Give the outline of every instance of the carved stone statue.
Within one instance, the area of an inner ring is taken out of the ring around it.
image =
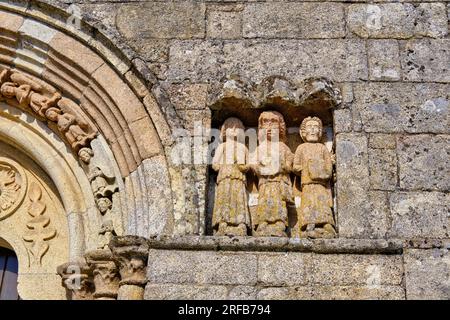
[[[304,119],[300,127],[300,134],[304,142],[303,144],[299,145],[295,153],[293,169],[294,173],[301,177],[301,204],[298,210],[298,223],[300,230],[300,236],[312,238],[331,237],[335,237],[335,223],[332,210],[333,203],[330,185],[330,180],[332,176],[332,155],[321,141],[323,128],[321,119],[314,117],[309,117]]]
[[[77,121],[77,117],[69,113],[63,113],[60,109],[52,107],[48,109],[45,113],[46,118],[52,121],[57,123],[57,126],[60,132],[63,133],[67,140],[70,144],[73,149],[77,150],[82,147],[87,145],[96,135],[96,133],[88,133],[84,130],[81,127]]]
[[[289,148],[285,143],[286,135],[286,125],[283,117],[279,112],[273,111],[266,111],[261,114],[259,118],[258,133],[259,144],[257,150],[257,164],[252,167],[258,178],[258,189],[259,195],[258,204],[256,209],[255,226],[256,226],[255,235],[260,236],[274,236],[283,237],[287,236],[286,231],[288,224],[288,212],[287,205],[293,201],[291,180],[289,174],[292,169],[293,155]]]
[[[246,173],[249,169],[248,160],[248,150],[244,142],[244,125],[238,118],[228,118],[224,123],[221,129],[221,134],[223,142],[217,148],[213,161],[212,167],[218,174],[213,215],[213,226],[216,235],[235,235],[244,236],[248,234],[248,230],[251,226],[251,222],[248,207],[246,187]]]

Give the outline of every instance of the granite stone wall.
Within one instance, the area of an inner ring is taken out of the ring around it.
[[[401,252],[396,255],[326,255],[306,253],[273,253],[198,251],[151,251],[147,298],[179,297],[320,298],[348,297],[369,298],[450,298],[448,249],[450,224],[450,126],[449,119],[450,97],[450,69],[449,3],[445,1],[400,1],[254,1],[73,1],[87,19],[103,23],[107,29],[116,30],[136,53],[136,59],[142,60],[153,72],[186,128],[192,129],[194,121],[210,122],[211,113],[208,107],[208,93],[214,85],[233,75],[256,83],[271,75],[285,76],[295,82],[310,77],[324,76],[334,81],[341,90],[343,102],[334,112],[335,151],[337,156],[336,214],[339,239],[400,239],[403,243]],[[345,269],[350,266],[359,272],[365,272],[366,264],[374,262],[381,270],[383,285],[374,292],[361,285],[368,281]],[[191,168],[194,182],[192,192],[199,207],[205,204],[207,179],[204,168]],[[323,277],[323,272],[330,272],[330,277]]]
[[[103,34],[128,48],[135,66],[144,65],[153,73],[140,75],[153,83],[149,88],[157,100],[169,125],[182,127],[192,132],[195,120],[211,126],[211,111],[208,106],[208,95],[216,85],[231,76],[256,83],[272,75],[287,77],[295,83],[309,77],[328,77],[341,90],[342,102],[333,112],[336,165],[336,209],[338,240],[318,240],[270,239],[254,244],[251,239],[237,240],[236,244],[227,245],[229,240],[195,236],[204,234],[208,184],[206,165],[187,165],[177,172],[169,168],[171,176],[178,175],[185,183],[172,183],[171,187],[183,189],[184,199],[174,203],[175,218],[189,214],[184,230],[195,235],[175,241],[164,239],[155,240],[149,256],[147,299],[185,298],[206,299],[342,298],[385,299],[450,298],[450,118],[450,5],[449,1],[407,0],[344,1],[296,0],[265,1],[201,0],[179,1],[64,0],[64,6],[98,29]],[[45,0],[50,5],[62,2]]]

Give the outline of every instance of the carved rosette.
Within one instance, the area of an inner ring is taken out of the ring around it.
[[[122,237],[113,237],[109,245],[113,254],[113,258],[118,266],[121,277],[120,286],[118,297],[119,300],[143,300],[144,288],[147,282],[147,264],[149,248],[147,239],[135,236],[124,236]]]
[[[94,284],[92,270],[89,265],[85,263],[75,262],[70,262],[59,266],[57,269],[57,273],[61,276],[62,280],[62,286],[66,289],[67,295],[68,300],[92,300],[94,291]]]
[[[91,269],[92,269],[95,287],[94,298],[100,300],[115,300],[118,294],[120,278],[118,269],[113,259],[112,252],[108,249],[102,249],[100,250],[95,250],[88,252],[85,256],[87,262]]]
[[[12,160],[6,158],[0,157],[0,221],[12,215],[21,204],[25,196],[27,185],[27,181],[25,173],[21,166]]]

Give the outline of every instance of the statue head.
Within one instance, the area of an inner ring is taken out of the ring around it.
[[[226,141],[226,137],[233,138],[235,141],[238,136],[245,134],[244,133],[245,127],[240,119],[234,117],[230,117],[225,120],[221,128],[221,135],[222,141]]]
[[[56,122],[58,121],[59,116],[61,113],[62,112],[58,109],[53,107],[48,109],[47,109],[45,113],[45,117],[51,121]]]
[[[100,212],[100,213],[104,214],[109,210],[112,208],[112,203],[110,199],[106,198],[100,198],[96,200],[97,205]]]
[[[4,97],[9,98],[14,98],[16,94],[17,87],[13,83],[9,82],[7,82],[3,84],[0,89],[0,92]]]
[[[323,132],[323,127],[321,119],[317,117],[306,117],[302,122],[300,128],[300,135],[304,142],[310,142],[315,143],[320,142]]]
[[[274,134],[278,136],[279,141],[285,141],[286,135],[286,126],[283,115],[276,111],[266,111],[261,113],[258,121],[259,137],[271,141]]]
[[[92,150],[92,149],[84,147],[79,150],[78,155],[81,161],[87,164],[89,164],[91,159],[94,154]]]

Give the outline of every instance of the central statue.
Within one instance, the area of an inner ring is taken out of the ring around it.
[[[293,203],[292,188],[290,177],[293,161],[293,155],[286,143],[286,127],[284,119],[281,113],[274,111],[261,112],[258,123],[258,138],[259,144],[257,150],[257,163],[252,167],[258,178],[258,186],[259,196],[255,219],[255,236],[264,236],[287,237],[286,231],[288,224],[288,204]]]

